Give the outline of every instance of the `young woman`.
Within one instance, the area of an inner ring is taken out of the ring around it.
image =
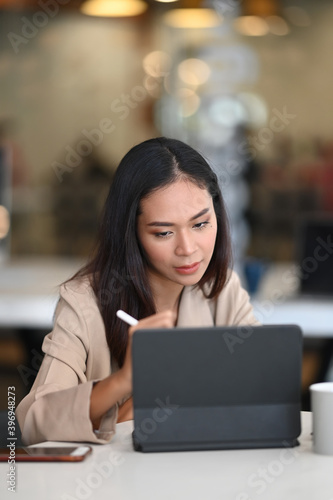
[[[17,413],[24,441],[29,444],[47,440],[108,442],[115,431],[115,423],[133,418],[132,404],[131,339],[134,331],[140,328],[257,324],[246,292],[242,288],[236,274],[230,270],[231,260],[230,240],[226,214],[216,176],[202,156],[191,147],[177,140],[161,137],[148,140],[132,148],[120,162],[106,202],[96,252],[86,266],[60,288],[60,298],[56,311],[53,331],[45,339],[43,345],[45,356],[31,391],[18,406]],[[130,328],[115,315],[119,308],[140,320],[136,326]]]

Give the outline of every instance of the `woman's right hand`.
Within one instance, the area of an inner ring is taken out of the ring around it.
[[[137,325],[129,327],[129,334],[128,343],[124,363],[118,374],[122,379],[124,383],[128,389],[128,393],[132,393],[132,359],[131,355],[132,341],[132,337],[135,331],[142,329],[165,328],[171,328],[175,326],[176,320],[176,314],[170,310],[165,310],[167,311],[160,312],[143,319],[139,321]]]
[[[176,320],[176,315],[171,311],[167,310],[150,316],[139,321],[137,325],[129,328],[129,338],[124,363],[121,369],[110,375],[106,378],[95,383],[93,387],[90,399],[90,417],[94,429],[98,429],[103,415],[115,404],[131,394],[132,390],[132,364],[131,353],[132,337],[135,331],[140,329],[159,328],[171,328],[175,326]],[[131,415],[131,400],[128,405],[124,410],[122,418],[127,418],[128,415]]]

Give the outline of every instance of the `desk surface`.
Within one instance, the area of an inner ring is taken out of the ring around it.
[[[144,454],[133,451],[131,437],[133,421],[118,424],[116,435],[110,445],[93,445],[93,454],[83,462],[74,464],[66,463],[17,464],[17,484],[15,500],[72,500],[76,499],[155,500],[203,500],[254,500],[258,498],[273,500],[290,499],[315,500],[333,500],[333,457],[320,456],[312,453],[311,428],[311,413],[302,412],[302,433],[300,439],[300,446],[295,448],[213,451]],[[6,491],[6,476],[9,466],[5,463],[0,464],[1,480],[0,498],[13,498],[11,493]]]
[[[313,337],[333,337],[333,297],[321,297],[301,296],[299,293],[299,283],[297,267],[290,263],[280,263],[269,266],[262,279],[258,293],[251,300],[255,314],[259,321],[266,324],[298,324],[302,329],[304,336]]]
[[[0,327],[51,329],[54,311],[58,296],[58,288],[60,284],[74,274],[83,262],[74,259],[46,258],[32,258],[7,261],[0,264]],[[305,336],[333,337],[333,298],[320,299],[298,298],[297,293],[297,276],[294,265],[288,264],[275,264],[269,267],[262,280],[259,292],[252,300],[255,313],[260,321],[267,324],[294,323],[300,325]]]
[[[27,258],[25,259],[14,259],[0,264],[0,327],[19,328],[36,328],[47,329],[52,327],[52,320],[58,297],[59,285],[64,281],[69,278],[79,269],[80,261],[72,259],[38,258]]]

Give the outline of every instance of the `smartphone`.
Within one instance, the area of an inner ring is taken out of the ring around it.
[[[29,447],[17,448],[12,451],[8,448],[0,448],[0,461],[14,464],[16,462],[29,462],[33,461],[44,462],[52,462],[56,461],[65,462],[78,462],[84,460],[88,455],[92,453],[92,446],[79,446],[41,447],[37,447]]]

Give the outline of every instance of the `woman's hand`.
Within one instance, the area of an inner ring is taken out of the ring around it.
[[[162,312],[152,315],[139,321],[138,324],[129,328],[129,336],[127,348],[124,363],[122,367],[118,373],[122,378],[124,382],[128,388],[128,393],[132,392],[132,362],[131,353],[132,341],[132,337],[135,331],[141,329],[166,328],[171,328],[175,326],[176,320],[176,314],[170,310],[167,310]]]
[[[131,353],[132,337],[135,331],[140,329],[159,328],[171,328],[175,326],[176,320],[176,315],[171,311],[164,311],[143,319],[139,321],[137,325],[129,328],[129,338],[124,363],[121,369],[110,375],[106,378],[94,384],[91,395],[90,402],[90,416],[94,429],[99,428],[100,420],[109,408],[128,395],[132,392],[132,364]],[[120,410],[118,422],[132,418],[132,398],[129,398],[120,408]]]

